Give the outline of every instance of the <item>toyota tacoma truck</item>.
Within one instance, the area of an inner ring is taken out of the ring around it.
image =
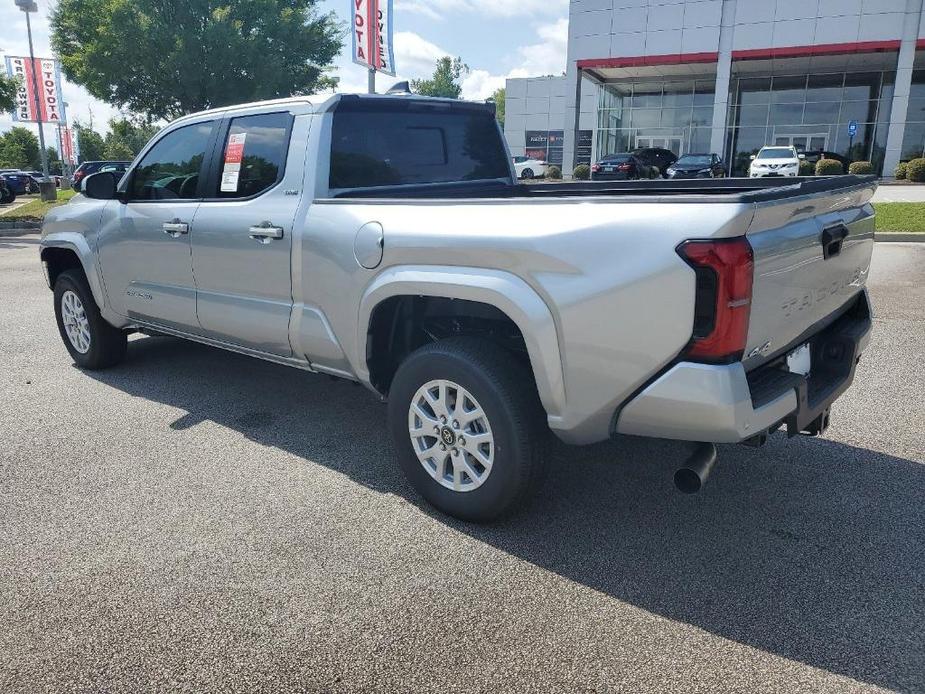
[[[168,126],[147,145],[123,176],[100,172],[83,180],[82,194],[46,215],[40,249],[62,341],[79,368],[100,370],[123,361],[130,332],[179,337],[300,369],[358,381],[386,401],[395,456],[413,486],[436,508],[463,519],[484,521],[511,511],[541,480],[549,430],[569,444],[592,444],[620,434],[689,441],[691,453],[674,478],[684,492],[700,488],[716,458],[716,443],[760,444],[783,426],[791,436],[824,432],[833,402],[851,383],[872,327],[866,284],[874,242],[873,177],[518,184],[492,105],[393,94],[298,98],[224,108],[183,117]]]

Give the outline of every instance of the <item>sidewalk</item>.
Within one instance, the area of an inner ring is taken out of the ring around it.
[[[881,184],[878,188],[871,201],[875,203],[888,202],[925,202],[925,185],[919,184]]]

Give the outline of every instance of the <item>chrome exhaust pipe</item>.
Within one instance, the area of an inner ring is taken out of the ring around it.
[[[674,482],[678,490],[687,494],[692,494],[700,491],[705,483],[713,468],[717,458],[717,451],[715,445],[711,443],[698,443],[683,467],[677,470],[674,476]]]

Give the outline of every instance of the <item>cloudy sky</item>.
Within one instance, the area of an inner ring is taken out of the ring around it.
[[[506,77],[534,76],[561,73],[565,68],[567,33],[568,0],[394,0],[394,14],[396,79],[380,74],[376,84],[382,92],[396,80],[430,76],[437,59],[445,55],[460,56],[471,68],[463,83],[463,98],[484,99],[503,84]],[[0,0],[0,55],[28,55],[25,16],[10,0]],[[97,129],[105,131],[105,123],[118,112],[107,104],[95,100],[81,88],[65,82],[63,88],[70,120],[92,121]],[[366,72],[350,62],[349,36],[344,49],[336,62],[342,91],[366,91]],[[32,15],[33,38],[37,57],[50,57],[47,16],[53,0],[37,0],[40,12]],[[351,0],[323,0],[318,4],[322,12],[334,11],[346,26]],[[0,133],[13,126],[10,114],[1,114]]]

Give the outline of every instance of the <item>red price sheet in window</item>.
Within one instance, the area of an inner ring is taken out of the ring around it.
[[[230,134],[225,151],[225,156],[220,188],[221,192],[237,192],[246,138],[246,133]]]

